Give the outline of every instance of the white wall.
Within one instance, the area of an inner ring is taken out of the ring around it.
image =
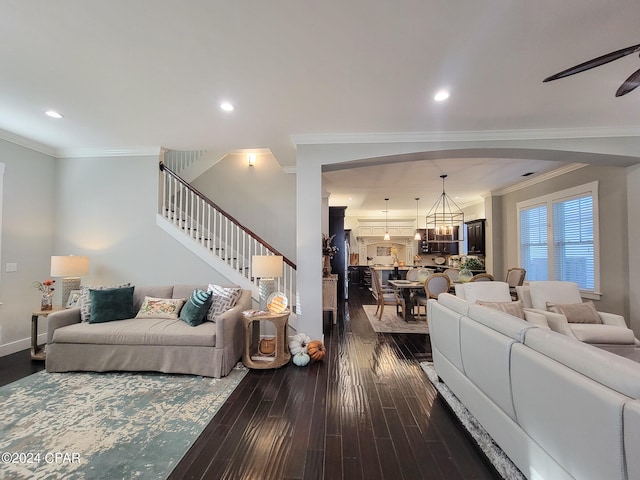
[[[259,155],[254,167],[249,166],[245,155],[229,155],[218,162],[191,183],[199,191],[210,198],[220,207],[276,249],[295,263],[296,259],[296,206],[295,202],[296,188],[295,175],[285,173],[272,155]]]
[[[186,283],[231,283],[173,239],[156,225],[156,216],[158,200],[158,157],[149,156],[58,159],[57,179],[59,185],[56,202],[59,213],[53,254],[62,255],[70,254],[89,255],[91,263],[90,275],[82,279],[83,284],[98,284],[128,282],[140,285],[156,285]]]
[[[2,228],[0,281],[0,356],[28,348],[30,344],[31,312],[40,308],[40,292],[32,287],[33,282],[48,279],[50,272],[50,262],[57,211],[55,207],[55,160],[49,156],[0,139],[0,162],[5,164],[2,210]],[[16,263],[18,268],[16,272],[6,272],[6,263]]]

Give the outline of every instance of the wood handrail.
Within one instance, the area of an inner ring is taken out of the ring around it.
[[[294,269],[296,269],[296,264],[285,256],[263,239],[221,208],[214,202],[205,195],[190,184],[169,168],[161,161],[159,164],[160,171],[166,171],[169,175],[173,177],[186,188],[201,198],[206,203],[218,211],[223,216],[235,224],[248,235],[258,242],[264,245],[268,249],[276,255],[282,256],[285,263]]]

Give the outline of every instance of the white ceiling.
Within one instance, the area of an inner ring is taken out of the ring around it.
[[[635,54],[569,78],[543,84],[544,77],[605,53],[638,43],[639,0],[543,0],[524,2],[505,0],[430,1],[418,0],[327,0],[320,2],[297,0],[191,0],[112,0],[103,2],[80,0],[0,0],[0,125],[5,138],[16,135],[39,143],[56,156],[73,156],[88,152],[138,151],[159,146],[177,150],[206,149],[222,153],[241,149],[268,148],[285,168],[296,164],[292,135],[503,131],[545,129],[631,129],[640,125],[640,89],[620,98],[613,97],[617,88],[640,64]],[[326,186],[334,185],[334,197],[349,195],[358,202],[363,198],[427,197],[424,191],[438,189],[439,173],[449,173],[455,195],[482,194],[520,180],[525,171],[543,172],[558,166],[550,163],[482,159],[459,161],[447,158],[446,162],[431,161],[419,175],[417,164],[403,170],[399,165],[383,167],[384,171],[340,171],[326,174]],[[403,178],[401,190],[391,191],[374,178]],[[452,91],[448,102],[434,103],[433,93],[444,86]],[[46,109],[58,109],[65,117],[56,121],[43,115]],[[220,101],[229,100],[237,107],[231,114],[219,110]],[[454,184],[458,175],[466,175],[466,189]],[[340,183],[355,187],[348,193]]]

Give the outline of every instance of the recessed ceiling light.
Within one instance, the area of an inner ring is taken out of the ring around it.
[[[63,115],[56,111],[52,110],[48,110],[44,113],[48,116],[52,118],[60,119],[63,118]]]
[[[225,111],[227,111],[229,112],[234,110],[234,106],[229,102],[223,102],[220,104],[220,108]]]
[[[434,100],[437,101],[443,101],[449,98],[450,94],[447,90],[439,90],[434,96]]]

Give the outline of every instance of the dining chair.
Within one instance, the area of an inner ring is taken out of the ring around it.
[[[508,269],[505,280],[507,284],[508,283],[511,296],[513,300],[517,300],[518,298],[516,287],[518,286],[522,286],[524,282],[526,274],[526,269],[518,267],[515,267]]]
[[[417,281],[418,279],[419,269],[415,268],[408,270],[407,274],[406,275],[406,280],[411,281]]]
[[[427,278],[424,285],[425,295],[416,295],[414,298],[418,316],[420,315],[420,308],[424,306],[425,318],[427,314],[427,303],[430,298],[437,299],[439,294],[448,292],[451,285],[450,277],[445,273],[434,273]]]
[[[396,305],[396,312],[398,315],[401,307],[402,317],[405,320],[405,300],[397,294],[397,292],[393,290],[383,289],[380,278],[377,271],[371,269],[371,274],[374,298],[376,299],[377,307],[375,314],[378,315],[378,320],[381,320],[385,305]]]
[[[480,273],[482,274],[477,274],[473,276],[470,280],[470,282],[485,281],[494,281],[494,279],[493,275],[486,273]]]
[[[448,275],[450,279],[450,282],[453,283],[458,281],[459,269],[455,269],[449,268],[444,271],[444,274]]]

